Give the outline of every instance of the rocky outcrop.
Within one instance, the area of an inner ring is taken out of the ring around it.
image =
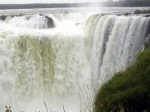
[[[8,17],[6,15],[2,15],[1,17],[0,15],[0,20],[4,20],[3,21]]]
[[[45,16],[45,17],[47,21],[46,20],[47,24],[47,27],[50,28],[54,28],[55,26],[53,19],[51,17]]]

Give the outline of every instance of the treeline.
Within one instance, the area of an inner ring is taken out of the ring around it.
[[[140,0],[142,1],[136,0],[126,0],[122,1],[114,2],[110,0],[110,1],[105,2],[104,1],[103,6],[112,7],[149,7],[150,5],[150,0]]]
[[[0,4],[0,8],[1,10],[4,9],[25,9],[40,8],[61,8],[76,7],[88,7],[92,6],[103,7],[141,7],[139,6],[144,7],[149,7],[150,5],[150,0],[139,1],[137,0],[130,0],[114,2],[111,0],[110,0],[106,2],[89,3],[67,3],[51,4],[45,4],[41,3],[40,5],[40,3],[36,4]]]
[[[60,8],[75,7],[83,7],[96,4],[100,4],[98,5],[101,6],[101,3],[60,3],[54,4],[56,3],[52,4],[54,3],[50,4],[36,3],[38,4],[0,4],[0,9],[24,9],[39,8]]]

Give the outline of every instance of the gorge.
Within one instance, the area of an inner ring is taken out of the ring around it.
[[[26,112],[41,111],[45,111],[44,101],[50,111],[63,111],[63,107],[68,112],[78,112],[85,109],[87,111],[92,110],[93,100],[96,92],[102,84],[112,78],[114,73],[121,71],[134,62],[138,53],[143,49],[144,43],[149,35],[149,22],[150,18],[138,15],[130,15],[130,16],[110,14],[109,15],[80,13],[71,13],[61,12],[63,13],[39,14],[28,14],[17,16],[7,16],[0,21],[0,90],[1,94],[0,99],[0,112],[4,111],[5,104],[12,106],[13,112],[16,112],[22,110]]]

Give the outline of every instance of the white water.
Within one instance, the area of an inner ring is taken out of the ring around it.
[[[92,15],[76,13],[58,13],[54,14],[47,14],[47,16],[52,17],[55,23],[55,28],[47,28],[45,22],[44,16],[32,15],[30,19],[26,19],[28,15],[17,17],[7,17],[5,21],[0,21],[0,94],[0,112],[4,112],[4,105],[12,106],[13,112],[18,112],[17,107],[21,110],[28,112],[33,112],[37,111],[46,112],[46,109],[43,102],[45,102],[50,112],[62,112],[64,107],[66,112],[78,112],[83,109],[88,112],[92,109],[92,101],[96,91],[101,85],[112,77],[114,73],[124,70],[129,65],[134,61],[137,54],[143,47],[149,23],[149,18],[137,16],[128,16],[130,17],[111,15],[101,16],[100,14],[96,15]]]

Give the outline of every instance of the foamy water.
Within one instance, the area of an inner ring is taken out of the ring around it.
[[[124,16],[108,15],[102,16],[101,14],[75,13],[53,13],[55,14],[31,15],[16,16],[14,17],[8,16],[4,21],[0,21],[0,89],[1,93],[0,98],[0,111],[3,112],[5,109],[4,105],[8,105],[12,106],[12,111],[16,112],[21,110],[27,112],[39,111],[44,112],[46,111],[45,103],[49,111],[63,112],[65,108],[65,112],[78,112],[82,110],[87,112],[92,111],[94,97],[96,92],[101,85],[112,77],[114,73],[124,70],[129,65],[134,61],[137,54],[141,49],[147,36],[147,31],[150,18],[138,16]],[[46,22],[46,16],[53,19],[55,26],[54,28],[48,28]]]

